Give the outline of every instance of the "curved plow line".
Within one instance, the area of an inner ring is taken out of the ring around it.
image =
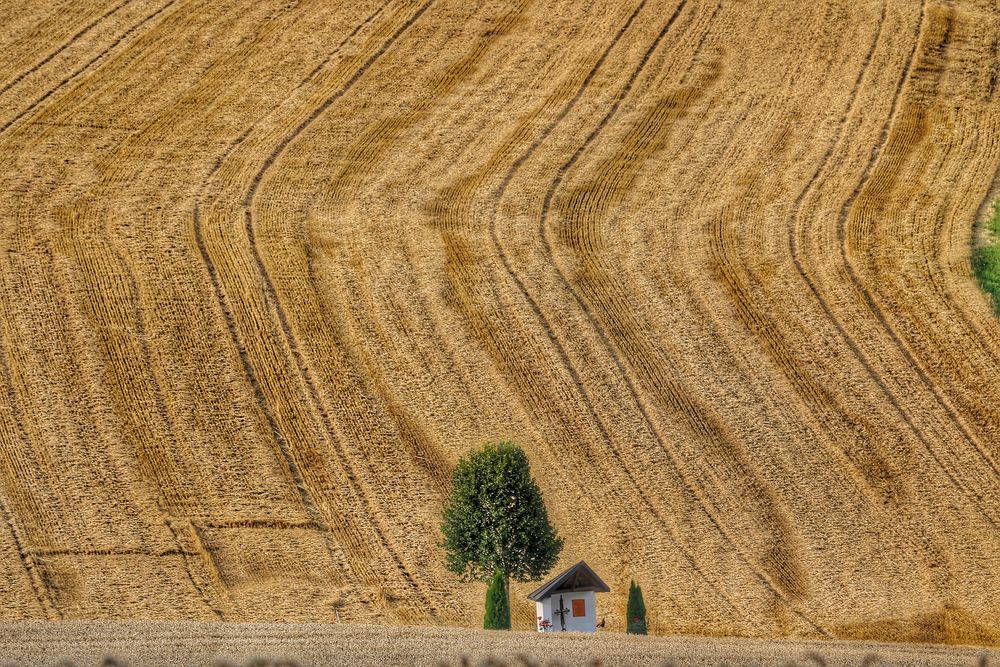
[[[30,373],[35,364],[52,362],[51,357],[33,358],[39,350],[23,349],[23,358],[18,357],[18,348],[10,347],[5,354],[0,353],[0,364],[14,413],[12,420],[33,459],[27,462],[13,456],[5,457],[4,463],[10,466],[6,472],[13,479],[42,481],[36,475],[39,471],[54,471],[58,465],[43,442],[52,438],[47,429],[37,423],[42,406],[35,404],[29,410],[18,401],[18,394],[26,397],[25,404],[39,392],[31,393],[30,378],[24,375],[24,369]],[[51,328],[33,329],[31,333],[55,347],[71,353],[59,359],[69,359],[72,365],[79,366],[79,355],[73,354],[71,320],[76,313],[69,311],[65,290],[51,289],[42,294],[39,289],[42,283],[36,280],[40,269],[35,262],[15,268],[17,281],[9,284],[4,273],[0,271],[0,292],[22,295],[25,302],[41,303],[48,313],[58,313]],[[17,503],[20,507],[19,516],[33,517],[42,534],[34,536],[50,545],[51,539],[65,537],[65,511],[73,506],[74,500],[62,486],[49,487],[56,509],[49,503],[39,504],[31,493],[27,493],[23,485],[19,485]],[[106,440],[108,428],[88,428],[80,425],[87,417],[94,418],[93,410],[87,410],[85,404],[93,405],[93,385],[100,381],[95,376],[83,381],[75,373],[57,371],[69,388],[67,396],[86,397],[71,404],[61,404],[76,427],[70,439]],[[14,312],[8,310],[0,322],[13,328]],[[15,340],[18,333],[8,328],[5,333],[8,340]],[[41,270],[46,276],[57,270],[53,264]],[[114,483],[109,474],[100,477],[101,483]]]
[[[356,187],[354,180],[372,172],[399,135],[424,117],[437,100],[453,91],[455,87],[468,78],[498,36],[503,35],[520,18],[529,0],[519,0],[471,50],[446,68],[441,76],[433,78],[429,92],[413,104],[412,111],[404,115],[395,114],[383,118],[369,127],[351,144],[342,160],[344,164],[320,198],[324,210],[334,210],[346,200]],[[403,441],[409,448],[410,456],[430,479],[430,483],[442,493],[446,491],[450,477],[449,466],[436,452],[422,428],[393,399],[390,386],[379,366],[363,346],[358,345],[357,353],[373,381],[374,388],[381,398]],[[312,266],[312,255],[306,242],[307,233],[304,222],[299,228],[301,237],[307,245],[309,281],[317,295],[322,292],[316,281]],[[341,265],[341,275],[349,293],[370,294],[369,290],[351,278],[345,267]],[[375,328],[381,329],[378,318],[351,303],[347,303],[340,306],[355,311],[356,320],[371,319]],[[346,326],[353,329],[349,317]],[[355,332],[355,338],[362,337]]]
[[[22,72],[0,89],[0,96],[2,96],[24,79],[40,69],[57,56],[68,48],[96,26],[133,0],[124,0],[80,30],[76,33],[66,42],[42,60],[30,68]]]
[[[577,432],[578,421],[559,417],[560,426],[553,427],[554,416],[538,396],[542,382],[536,382],[533,375],[526,374],[517,362],[528,357],[523,349],[512,353],[505,337],[497,335],[495,328],[490,326],[490,315],[475,303],[504,303],[504,297],[491,287],[489,296],[479,294],[476,278],[469,275],[465,268],[477,261],[469,253],[463,234],[470,226],[466,223],[473,218],[472,205],[488,177],[500,171],[502,160],[510,155],[516,146],[527,141],[529,127],[534,120],[550,103],[546,102],[519,123],[482,167],[469,177],[463,177],[445,187],[430,208],[431,222],[442,237],[448,278],[457,309],[463,314],[468,327],[494,360],[499,375],[518,389],[515,393],[517,404],[524,415],[524,422],[534,441],[548,444],[559,437],[547,437],[548,429],[538,424],[546,424],[555,429],[564,428],[571,443],[582,443],[589,440],[588,436]],[[560,471],[574,484],[584,484],[596,465],[589,447],[578,444],[572,457],[563,456],[551,445],[547,447],[550,458],[565,462]],[[559,393],[556,404],[562,406],[574,401],[576,397],[562,391],[564,384],[548,375],[547,386],[554,386]],[[619,467],[629,474],[613,447],[609,445],[608,449]],[[530,340],[524,340],[534,358],[542,355]],[[581,471],[580,458],[591,464],[586,473]],[[642,489],[630,475],[629,480],[642,497]],[[614,519],[620,529],[624,524],[623,517],[615,515]],[[534,374],[539,375],[547,370],[539,363]],[[651,513],[662,521],[654,507]],[[592,504],[591,496],[584,496]],[[603,506],[609,512],[613,507]],[[699,572],[696,563],[693,568]]]
[[[911,71],[922,36],[926,6],[922,6],[914,44],[897,84],[889,117],[884,123],[879,142],[874,147],[864,175],[855,190],[842,208],[838,222],[838,237],[846,268],[852,284],[864,299],[866,304],[892,339],[896,346],[967,440],[996,473],[1000,475],[1000,470],[965,426],[943,396],[937,391],[926,372],[899,337],[858,277],[847,252],[846,223],[855,202],[871,177],[883,149],[889,138],[890,128],[895,118],[902,93]],[[935,461],[957,488],[974,497],[971,491],[960,482],[932,450],[930,442],[886,384],[874,369],[854,339],[848,334],[799,261],[796,247],[793,256],[816,300],[868,374],[877,385]],[[996,525],[996,521],[985,514],[977,502],[976,507],[991,524]]]
[[[970,237],[969,255],[974,258],[978,248],[976,236],[977,229],[987,220],[992,206],[1000,204],[1000,164],[998,164],[993,177],[976,211],[973,232]],[[967,323],[968,327],[973,333],[972,337],[984,354],[992,358],[1000,366],[1000,355],[994,345],[987,345],[987,341],[993,339],[994,335],[983,328],[978,321],[974,321],[968,310],[961,300],[956,304],[963,320]],[[1000,45],[1000,37],[993,47]],[[995,92],[995,91],[991,91],[991,98]],[[950,293],[944,290],[945,295]]]
[[[737,613],[741,613],[737,606],[699,567],[690,551],[686,549],[674,526],[665,520],[649,499],[642,487],[625,464],[606,427],[593,405],[592,400],[562,344],[556,338],[546,318],[503,252],[496,229],[499,203],[519,169],[534,153],[579,101],[595,76],[602,67],[610,52],[629,28],[645,4],[643,0],[629,18],[592,68],[574,96],[525,152],[511,166],[498,189],[489,198],[495,203],[490,222],[490,235],[502,264],[542,327],[559,357],[562,365],[569,374],[609,449],[641,499],[646,509],[672,536],[678,548],[694,571],[699,574],[720,598],[724,599]],[[640,67],[644,67],[651,54],[685,6],[687,0],[682,0],[671,16],[666,27],[658,37],[653,49],[648,51]],[[663,447],[662,441],[647,417],[647,426]],[[644,407],[639,403],[640,408],[645,417]]]
[[[750,296],[740,296],[746,292],[742,281],[729,274],[730,267],[737,265],[729,256],[723,234],[723,224],[715,228],[716,237],[710,243],[716,266],[724,275],[723,281],[734,294],[734,303],[741,321],[752,322],[754,327],[764,330],[769,329],[769,324],[759,309],[747,308]],[[818,406],[824,403],[836,403],[834,398],[803,377],[792,362],[786,348],[766,339],[765,344],[774,348],[773,353],[782,369],[794,376],[789,378],[796,390],[808,397]],[[707,308],[698,297],[698,292],[683,277],[667,268],[673,283],[694,297],[688,306],[698,314],[698,320],[711,321],[714,310]],[[814,440],[828,440],[822,426],[827,420],[817,416],[818,408],[811,405],[803,412],[795,411],[810,422],[809,433]],[[855,469],[854,463],[843,451],[827,442],[827,448],[848,467]],[[712,338],[716,348],[723,349],[729,345],[708,328],[703,334]],[[674,154],[682,154],[693,141],[693,132],[689,134]],[[742,126],[750,112],[745,109],[733,127]],[[738,357],[731,357],[731,365],[743,367]],[[682,84],[688,83],[689,70],[682,79]],[[762,400],[761,395],[755,392],[755,400]],[[885,512],[884,508],[876,504],[877,509]],[[750,374],[748,369],[743,375]]]
[[[671,459],[689,491],[702,501],[700,505],[713,525],[733,548],[757,579],[772,595],[781,600],[798,616],[823,635],[830,636],[828,632],[803,612],[754,564],[731,534],[724,528],[715,513],[710,507],[704,493],[699,493],[697,483],[690,480],[676,453],[660,437],[646,406],[640,397],[631,377],[603,326],[584,299],[576,292],[563,272],[554,261],[551,246],[546,235],[546,222],[552,198],[568,172],[616,114],[622,102],[628,95],[648,61],[678,16],[685,3],[681,2],[636,69],[608,112],[566,163],[561,166],[545,197],[539,224],[540,235],[543,240],[546,255],[556,270],[563,285],[572,295],[608,351],[651,432],[657,435],[658,442]],[[704,424],[694,415],[694,406],[677,386],[672,392],[686,407],[684,411],[697,429],[713,435],[715,430]],[[547,324],[539,310],[539,315],[548,330]]]
[[[290,144],[353,86],[430,7],[436,0],[426,0],[408,20],[404,22],[382,46],[367,59],[364,63],[340,89],[330,96],[291,132],[283,138],[268,156],[254,177],[241,204],[244,210],[245,230],[254,263],[264,283],[266,295],[277,315],[282,332],[295,360],[301,376],[308,388],[314,410],[319,414],[332,438],[336,440],[343,438],[332,435],[337,432],[324,407],[311,372],[300,351],[298,342],[292,330],[269,273],[262,259],[256,240],[252,209],[263,177]],[[399,572],[409,585],[421,598],[425,605],[431,606],[430,600],[405,566],[400,556],[387,537],[383,526],[379,526],[376,513],[371,511],[372,524],[384,549],[392,557]],[[366,495],[362,493],[361,498],[371,507]],[[344,456],[345,464],[349,467],[348,459]]]
[[[133,315],[136,330],[132,337],[139,340],[144,367],[148,372],[148,381],[152,384],[158,414],[163,423],[165,431],[175,450],[179,450],[180,444],[176,436],[176,428],[167,408],[164,392],[154,370],[155,366],[149,344],[149,340],[142,315],[141,296],[134,274],[123,257],[108,243],[116,261],[122,268],[127,277],[133,305]],[[201,586],[195,582],[188,560],[188,556],[180,543],[177,533],[172,524],[173,514],[168,507],[165,507],[160,498],[156,498],[155,503],[181,553],[186,575],[205,603],[219,620],[226,620],[223,611],[215,606]],[[161,480],[154,475],[154,482],[165,497],[171,489],[164,489]]]
[[[277,298],[273,283],[264,265],[256,244],[251,206],[264,175],[290,143],[326,110],[346,93],[381,56],[385,54],[396,40],[417,21],[436,0],[427,0],[342,86],[319,106],[274,148],[254,177],[241,203],[244,210],[244,222],[251,254],[265,288],[265,297],[276,312],[286,342],[296,362],[300,377],[307,386],[313,408],[323,421],[330,442],[346,469],[353,489],[363,503],[369,503],[367,497],[360,490],[349,459],[343,451],[332,423],[321,402],[312,375],[302,357],[283,308]],[[238,335],[234,317],[226,303],[214,265],[209,256],[201,234],[200,207],[196,204],[195,215],[196,242],[211,276],[217,299],[223,308],[231,336],[239,352],[245,373],[250,381],[258,401],[266,415],[289,471],[304,503],[325,532],[329,530],[309,495],[305,483],[274,418]],[[392,558],[398,572],[425,604],[430,606],[430,600],[405,567],[373,513],[369,512],[372,518],[371,525],[384,549]],[[316,74],[310,74],[302,83],[308,82]],[[216,164],[221,168],[221,160]]]
[[[630,363],[634,372],[654,385],[659,391],[672,396],[671,407],[680,413],[694,431],[714,444],[720,456],[733,465],[737,472],[747,478],[747,483],[756,490],[750,494],[764,504],[762,511],[767,518],[766,522],[772,535],[782,536],[788,520],[780,514],[774,494],[767,491],[765,483],[753,472],[749,461],[736,444],[728,444],[731,440],[716,423],[702,419],[699,415],[705,411],[676,383],[664,378],[650,364],[641,364],[634,360],[657,356],[653,349],[641,350],[626,339],[622,342],[619,337],[641,329],[637,322],[625,324],[635,319],[626,311],[605,303],[601,305],[609,314],[617,310],[618,315],[610,314],[606,317],[618,322],[615,348],[597,316],[591,321],[610,354],[622,354]],[[718,532],[722,535],[757,578],[776,598],[781,599],[795,612],[821,632],[821,628],[791,604],[789,595],[780,592],[769,575],[755,569],[754,560],[744,551],[731,530],[727,529],[720,518],[720,512],[710,504],[710,495],[697,481],[693,480],[679,462],[685,458],[677,451],[661,441],[661,446],[670,458],[689,492],[698,498],[704,510]],[[631,383],[625,364],[620,357],[616,360],[617,369]],[[640,403],[640,408],[651,424],[652,420],[644,403]],[[589,308],[580,296],[573,291],[581,308]],[[776,566],[776,570],[792,575],[794,571]],[[633,400],[642,401],[632,384]]]
[[[835,150],[842,140],[847,121],[856,108],[858,92],[870,66],[882,34],[886,13],[886,3],[882,3],[878,28],[866,54],[851,91],[847,108],[841,116],[833,140],[828,146],[817,167],[804,188],[793,202],[789,235],[789,251],[798,274],[821,304],[828,319],[833,320],[833,324],[843,337],[845,333],[821,296],[802,262],[799,254],[798,239],[802,209],[805,200],[814,189],[821,176],[826,169]],[[870,486],[867,476],[858,469],[851,457],[838,448],[848,462],[850,467],[858,472],[858,476]],[[789,364],[786,371],[798,374],[794,364]],[[890,400],[899,413],[899,406],[890,394]],[[877,382],[881,379],[874,376],[873,371],[869,367],[869,374]],[[828,400],[834,402],[833,397],[827,395]],[[810,405],[810,409],[815,415],[815,408]],[[845,413],[838,408],[841,415]]]
[[[80,310],[90,312],[89,321],[96,327],[116,330],[127,335],[129,341],[139,341],[141,363],[128,365],[141,371],[142,379],[119,376],[116,386],[122,388],[127,386],[142,387],[148,382],[153,388],[152,401],[163,424],[163,428],[175,451],[181,450],[173,420],[170,416],[160,382],[155,374],[153,360],[141,307],[142,300],[134,273],[123,256],[108,241],[106,257],[102,258],[99,247],[87,236],[85,226],[71,219],[67,242],[74,250],[81,275],[79,282],[93,287],[99,295],[84,301]],[[176,546],[188,579],[213,614],[220,620],[226,620],[223,612],[213,604],[203,589],[195,582],[189,563],[172,524],[174,515],[169,506],[185,504],[176,491],[185,485],[178,483],[177,470],[171,457],[165,453],[148,424],[141,421],[143,432],[134,432],[126,425],[126,438],[135,448],[134,452],[142,477],[152,482],[157,492],[153,501]],[[105,321],[110,318],[127,319],[127,309],[110,306],[102,297],[102,293],[123,293],[129,296],[134,327],[117,326]],[[100,336],[105,357],[110,360],[134,358],[136,352],[127,344],[116,343],[104,336]],[[150,398],[145,391],[130,392],[141,403]],[[116,397],[124,408],[128,403],[129,398],[123,393]],[[74,230],[84,233],[83,239],[75,238]],[[85,217],[89,211],[82,211],[75,215]]]
[[[47,585],[44,577],[41,573],[13,520],[13,516],[1,494],[0,496],[0,515],[12,536],[20,560],[28,576],[33,591],[40,608],[49,620],[56,618],[60,620],[65,618],[63,612],[54,602],[52,592]]]
[[[131,301],[134,327],[116,326],[106,321],[117,313],[119,319],[126,319],[126,309],[111,307],[101,297],[85,300],[80,310],[90,310],[90,323],[97,328],[116,330],[127,335],[129,341],[139,341],[141,361],[135,368],[145,369],[143,380],[153,387],[152,399],[167,435],[175,450],[179,450],[180,444],[176,437],[176,429],[167,409],[164,393],[154,370],[148,335],[140,306],[142,302],[135,276],[127,262],[110,241],[107,244],[107,259],[101,258],[98,247],[86,234],[86,230],[74,218],[69,225],[68,244],[74,248],[81,277],[80,283],[93,286],[100,293],[126,293]],[[184,486],[177,483],[173,464],[158,447],[156,453],[143,464],[151,470],[151,476],[159,492],[172,503],[183,504],[182,499],[174,495],[176,489]],[[113,360],[133,356],[130,351],[109,341],[103,337],[107,359]],[[142,449],[142,443],[156,441],[150,430],[135,437],[135,445]],[[155,501],[162,515],[171,517],[158,496]],[[130,378],[121,378],[120,386],[134,385],[141,386],[142,382],[129,382]],[[73,231],[83,231],[83,238],[75,238]],[[124,288],[113,279],[120,274]],[[73,216],[86,217],[88,212],[82,211]],[[168,469],[161,477],[159,469]]]
[[[12,536],[21,562],[28,576],[31,586],[40,608],[48,619],[64,619],[64,614],[56,603],[50,590],[32,555],[14,521],[14,516],[2,494],[0,494],[0,513]],[[0,368],[3,372],[4,389],[9,399],[14,421],[23,441],[28,442],[22,410],[18,402],[10,367],[7,361],[7,354],[3,344],[4,336],[0,334]],[[4,424],[8,420],[2,420]]]
[[[718,589],[699,567],[679,537],[675,526],[667,522],[647,497],[643,488],[623,461],[603,422],[596,412],[591,399],[577,373],[550,329],[543,327],[557,353],[565,371],[570,374],[577,392],[583,401],[600,433],[607,449],[642,501],[647,510],[671,536],[691,568],[708,583],[710,587],[739,614],[739,609],[723,592]],[[507,156],[517,144],[525,140],[531,121],[545,109],[556,96],[533,112],[530,119],[523,121],[513,133],[505,138],[503,145],[476,176],[460,181],[458,185],[447,189],[444,202],[439,202],[434,210],[437,217],[441,218],[441,234],[447,238],[454,236],[454,231],[462,228],[461,223],[449,221],[453,217],[472,218],[468,205],[454,205],[452,201],[469,201],[488,174],[499,169],[502,158]],[[488,199],[494,203],[491,224],[491,237],[502,262],[507,262],[495,233],[495,222],[498,204],[518,167],[530,156],[530,152],[517,159],[508,172],[505,181]],[[469,315],[469,322],[482,338],[492,345],[502,359],[511,351],[488,330],[483,330],[477,325],[475,316]],[[586,88],[607,56],[642,8],[643,2],[635,11],[583,82],[582,88]],[[474,260],[465,255],[460,245],[448,244],[449,252],[453,253],[454,265],[450,256],[449,263],[457,270]],[[558,121],[569,112],[565,108],[550,125],[546,127],[530,149],[532,153],[553,130]],[[529,305],[536,306],[535,315],[540,316],[536,305],[507,265],[508,269]],[[471,313],[476,309],[464,294],[459,296],[464,313]],[[590,453],[580,453],[584,458],[593,465]],[[573,103],[582,96],[582,90],[578,90]],[[525,406],[529,414],[533,413],[530,404]],[[502,300],[494,291],[494,300]],[[516,369],[510,369],[511,374],[517,375]],[[562,400],[572,400],[567,394]]]
[[[356,537],[357,529],[352,525],[341,530],[325,529],[322,521],[316,521],[317,511],[303,485],[297,482],[297,465],[290,457],[277,421],[267,402],[251,364],[237,328],[232,310],[225,296],[216,267],[209,254],[203,236],[200,213],[201,201],[210,181],[220,170],[225,162],[263,120],[269,118],[284,102],[278,102],[264,118],[252,124],[238,137],[230,143],[225,152],[217,159],[204,179],[196,200],[193,216],[193,235],[201,259],[209,275],[213,290],[249,385],[275,439],[279,454],[291,477],[291,481],[310,520],[309,524],[320,528],[328,552],[333,562],[338,563],[342,561],[337,555],[339,545],[331,544],[331,533],[335,532],[345,539],[346,544],[359,541]],[[328,62],[353,38],[379,16],[392,0],[386,0],[331,51],[326,60]],[[377,581],[367,562],[347,557],[353,573],[370,583]],[[309,83],[316,75],[314,70],[296,86],[293,93]],[[345,547],[345,558],[348,552]]]
[[[192,568],[189,562],[189,558],[195,555],[188,550],[184,549],[179,535],[173,524],[168,518],[166,522],[168,528],[174,540],[178,547],[177,552],[181,556],[185,572],[189,581],[201,598],[205,604],[216,616],[221,621],[227,620],[223,612],[214,605],[205,589],[195,581],[193,574]],[[198,548],[204,548],[199,543]]]
[[[152,13],[148,15],[123,33],[118,38],[82,67],[63,79],[52,88],[47,91],[16,116],[0,127],[0,134],[7,132],[14,124],[32,112],[42,103],[50,97],[57,91],[78,77],[96,63],[104,58],[137,30],[144,26],[179,0],[169,0],[168,2]]]
[[[940,247],[947,247],[948,243],[947,235],[954,226],[954,215],[951,224],[947,223],[943,215],[936,227],[939,237],[935,246],[925,249],[927,256],[923,261],[931,287],[938,298],[952,307],[969,336],[968,341],[974,344],[979,351],[996,365],[1000,365],[1000,351],[994,343],[996,337],[993,333],[982,326],[978,308],[972,308],[976,315],[969,310],[965,299],[957,298],[947,283],[951,282],[939,263],[930,261],[929,256]],[[976,231],[981,223],[987,219],[987,211],[1000,194],[1000,166],[998,166],[974,215],[970,240],[970,257],[974,259],[977,248]],[[995,127],[988,129],[990,146],[997,145]],[[958,199],[963,200],[971,196],[973,188],[963,188]],[[960,362],[951,355],[947,355],[948,363],[957,366]],[[999,37],[993,45],[994,53],[1000,42]],[[995,90],[991,89],[987,100],[993,97]],[[978,393],[978,389],[974,389],[974,393]]]
[[[270,119],[273,115],[287,100],[287,98],[274,104],[270,110],[263,118],[252,124],[239,136],[230,142],[225,152],[217,158],[208,174],[204,177],[202,185],[195,200],[200,204],[209,183],[216,175],[224,164],[231,156],[246,140],[252,132],[265,120]],[[362,30],[378,17],[393,0],[387,0],[362,22],[357,25],[326,57],[322,63],[328,63]],[[292,91],[293,95],[314,79],[322,68],[316,68],[305,77],[296,86]]]
[[[936,453],[927,437],[915,423],[890,388],[874,369],[856,342],[845,329],[819,290],[800,258],[798,246],[798,230],[802,207],[805,199],[815,186],[826,167],[833,152],[842,139],[847,117],[855,107],[857,92],[864,77],[865,70],[861,71],[852,92],[852,102],[837,131],[837,137],[824,155],[818,168],[796,200],[793,207],[792,226],[789,237],[789,246],[795,267],[825,314],[871,379],[879,388],[910,430],[918,439],[928,453],[954,486],[973,499],[978,498],[954,473]],[[891,112],[884,126],[880,142],[873,148],[872,157],[864,178],[842,210],[842,217],[838,231],[843,249],[845,241],[841,235],[846,214],[862,189],[888,136],[888,127],[894,117],[899,98],[912,66],[920,40],[925,12],[923,4],[913,47],[897,85]],[[989,524],[996,526],[997,520],[989,516],[977,501],[972,504]],[[874,42],[865,63],[871,60],[876,45]],[[856,287],[861,287],[852,271],[852,281]],[[891,336],[895,336],[894,332],[883,322]],[[844,249],[845,262],[847,256]]]
[[[330,63],[334,56],[338,54],[342,48],[362,30],[379,17],[392,0],[386,0],[383,4],[379,5],[374,12],[367,17],[363,22],[357,25],[347,37],[346,37],[308,74],[296,88],[297,90],[312,80]]]
[[[847,110],[841,117],[834,141],[829,146],[815,172],[795,201],[792,214],[793,228],[789,236],[790,252],[801,276],[815,293],[815,289],[798,256],[797,229],[803,201],[815,185],[840,141],[847,121],[856,105],[858,91],[870,65],[882,33],[887,6],[883,2],[878,28],[869,48],[851,92]],[[801,394],[813,397],[808,403],[807,412],[816,426],[825,422],[819,418],[817,411],[824,401],[837,404],[836,400],[818,387],[819,394],[813,394],[813,383],[800,376],[797,368],[787,355],[787,348],[781,344],[780,349],[775,351],[783,360],[780,366]],[[826,447],[862,478],[866,478],[856,467],[852,458],[841,449],[828,442]],[[759,327],[766,330],[771,328],[766,316],[757,309],[746,309],[746,316],[757,323]],[[928,441],[922,440],[933,458],[957,487],[968,493],[967,488],[957,481],[930,449]],[[885,518],[892,517],[881,504],[876,502],[870,505]],[[922,541],[929,552],[937,551],[926,534],[921,531]],[[724,255],[728,256],[720,237],[719,243],[712,243]],[[725,259],[720,262],[720,268],[725,269],[733,260]],[[993,523],[991,518],[983,514],[988,523]],[[844,415],[838,404],[837,411]],[[740,308],[740,298],[735,305]],[[729,279],[727,284],[736,279]]]
[[[218,272],[208,253],[206,244],[202,234],[202,225],[200,219],[200,209],[197,205],[194,211],[194,233],[199,252],[209,274],[215,296],[247,381],[259,408],[274,439],[275,454],[284,465],[288,480],[295,491],[309,521],[308,525],[313,526],[319,530],[328,554],[333,563],[340,563],[339,547],[333,536],[343,541],[345,545],[365,543],[350,520],[345,527],[333,527],[326,522],[322,513],[314,503],[304,477],[283,433],[274,412],[264,394],[263,388],[250,361],[247,349],[240,336],[233,311],[226,298]],[[370,570],[370,563],[364,560],[349,559],[353,573],[368,583],[379,581]]]
[[[849,252],[846,231],[847,222],[853,212],[856,201],[869,184],[882,153],[890,138],[891,128],[895,120],[903,90],[909,77],[914,58],[912,54],[897,87],[890,114],[884,123],[880,140],[873,149],[866,171],[851,196],[842,207],[838,222],[837,232],[845,268],[854,287],[863,298],[868,308],[887,332],[895,345],[949,418],[962,434],[968,443],[972,445],[983,461],[987,463],[997,476],[1000,476],[1000,469],[994,459],[982,446],[978,438],[971,431],[931,379],[925,368],[917,361],[912,352],[892,326],[872,295],[859,278]],[[942,43],[947,44],[952,25],[950,20]],[[922,11],[921,24],[924,15]],[[915,43],[914,54],[917,47]]]

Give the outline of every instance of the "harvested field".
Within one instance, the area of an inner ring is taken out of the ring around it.
[[[626,667],[852,667],[988,667],[1000,663],[1000,653],[979,648],[913,644],[885,644],[849,641],[724,639],[695,637],[637,637],[619,633],[542,635],[534,632],[503,632],[450,628],[239,623],[151,622],[0,622],[0,649],[6,662],[22,667],[82,665],[172,667],[177,665],[204,666],[290,667],[421,666],[540,667],[544,665]]]
[[[461,584],[444,570],[437,529],[450,472],[461,453],[488,440],[512,439],[525,447],[565,545],[564,564],[585,558],[613,589],[598,602],[609,629],[622,629],[628,579],[642,583],[654,633],[988,643],[1000,642],[1000,324],[971,269],[974,228],[1000,190],[1000,9],[995,0],[362,0],[67,0],[0,2],[0,617],[10,619],[147,619],[480,625],[484,586]],[[535,617],[523,584],[513,587],[515,626],[529,629]]]

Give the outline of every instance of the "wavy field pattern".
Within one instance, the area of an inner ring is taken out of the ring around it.
[[[0,619],[136,618],[479,625],[483,587],[461,584],[444,569],[437,524],[451,469],[468,447],[507,438],[525,446],[565,546],[566,563],[585,558],[612,586],[598,613],[620,630],[629,578],[643,582],[655,632],[1000,642],[1000,324],[971,272],[975,227],[1000,191],[1000,9],[994,0],[746,0],[383,0],[337,3],[320,0],[96,0],[0,4],[0,608]],[[516,586],[515,623],[530,628],[529,586]]]

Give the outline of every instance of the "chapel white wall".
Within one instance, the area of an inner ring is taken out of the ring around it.
[[[541,616],[552,623],[550,632],[562,632],[559,617],[554,615],[553,611],[558,608],[560,594],[563,598],[565,607],[571,611],[566,616],[566,631],[584,632],[591,633],[596,632],[596,595],[594,591],[556,593],[552,597],[544,598],[542,602],[536,602],[536,616]],[[572,616],[572,603],[573,599],[583,599],[585,604],[585,615],[578,617]]]

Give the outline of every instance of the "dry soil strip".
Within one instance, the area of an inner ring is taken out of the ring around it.
[[[782,667],[854,667],[892,664],[897,667],[985,667],[1000,664],[1000,653],[979,647],[837,641],[798,641],[689,637],[640,637],[616,633],[558,635],[523,631],[501,632],[453,628],[247,623],[131,622],[0,622],[0,652],[7,662],[27,667],[62,664],[100,664],[103,658],[114,656],[123,665],[191,665],[246,664],[255,657],[294,661],[299,666],[419,665],[481,664],[489,657],[499,658],[502,664],[589,664],[676,667],[727,665]]]

